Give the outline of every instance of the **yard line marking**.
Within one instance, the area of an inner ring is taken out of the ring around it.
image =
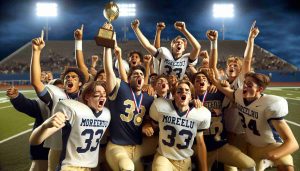
[[[292,94],[288,94],[290,93],[286,94],[287,95],[294,95]]]
[[[34,125],[34,122],[31,123],[27,125],[32,126]]]
[[[28,129],[28,130],[23,131],[17,134],[5,139],[0,141],[0,145],[1,144],[5,142],[15,138],[22,135],[28,133],[29,131],[30,133],[32,129]]]
[[[287,123],[300,127],[300,124],[297,123],[292,121],[286,120]]]
[[[13,106],[12,105],[8,106],[0,107],[0,109],[3,109],[8,108]]]

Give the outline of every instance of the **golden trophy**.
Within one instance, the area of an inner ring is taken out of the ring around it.
[[[99,30],[98,34],[95,38],[96,44],[99,46],[101,46],[109,48],[114,48],[115,46],[115,40],[113,39],[114,35],[114,30],[102,27]],[[111,24],[112,21],[117,19],[119,15],[119,9],[116,3],[112,1],[106,4],[104,9],[103,12],[104,17],[106,18],[109,24]]]

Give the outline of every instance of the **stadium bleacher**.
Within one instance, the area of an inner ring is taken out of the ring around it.
[[[286,75],[292,77],[286,81],[295,81],[300,82],[299,71],[299,69],[257,45],[255,44],[253,58],[253,67],[256,72],[262,71],[272,75],[275,80],[285,81],[285,79],[281,79],[281,77],[287,78]],[[42,70],[49,70],[57,74],[63,71],[64,66],[75,66],[74,51],[74,41],[69,41],[47,41],[41,56],[41,64]],[[28,43],[0,62],[0,80],[7,80],[16,79],[15,75],[8,76],[11,74],[22,74],[16,78],[23,80],[27,80],[29,75],[29,70],[31,54],[31,42]],[[219,41],[218,45],[219,51],[219,67],[225,67],[227,57],[230,55],[237,56],[243,56],[246,45],[246,42],[242,40],[225,40],[223,41]],[[83,50],[87,66],[90,66],[92,55],[97,55],[101,58],[96,67],[98,69],[102,68],[102,48],[97,46],[94,40],[85,40],[83,43]],[[130,41],[122,42],[117,42],[123,51],[123,58],[127,59],[128,53],[132,50],[136,50],[141,51],[144,55],[146,52],[139,42],[135,40]],[[210,41],[200,41],[201,46],[201,50],[210,50]],[[162,41],[161,46],[170,48],[170,41]],[[192,48],[188,45],[188,51]],[[24,75],[28,74],[28,76]],[[293,74],[286,74],[291,73]]]

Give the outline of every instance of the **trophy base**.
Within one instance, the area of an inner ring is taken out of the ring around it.
[[[98,36],[94,37],[95,40],[97,45],[100,46],[101,46],[114,49],[115,47],[115,40],[103,38],[101,37],[96,37]]]

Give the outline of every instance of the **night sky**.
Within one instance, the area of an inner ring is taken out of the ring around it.
[[[174,22],[178,20],[185,21],[188,29],[197,39],[206,39],[205,34],[206,30],[211,29],[215,29],[219,31],[219,39],[221,39],[221,27],[222,19],[217,19],[212,17],[212,5],[216,2],[230,2],[234,4],[235,16],[233,18],[225,20],[225,39],[230,40],[246,40],[251,24],[255,19],[260,30],[260,34],[256,39],[256,44],[266,49],[274,54],[299,67],[300,67],[300,6],[295,2],[298,0],[245,0],[231,1],[193,0],[148,0],[126,1],[118,0],[117,2],[135,2],[137,5],[137,14],[136,18],[140,19],[141,25],[140,27],[146,37],[152,40],[154,38],[156,22],[164,21],[168,27],[162,32],[162,38],[167,38],[171,39],[180,33],[173,26]],[[36,12],[35,5],[37,1],[17,0],[8,0],[4,2],[1,0],[0,13],[0,45],[1,43],[0,56],[1,60],[35,37],[39,36],[41,30],[46,23],[45,18],[37,17]],[[49,22],[51,29],[49,33],[49,40],[73,40],[73,31],[84,23],[84,39],[93,39],[99,28],[106,21],[102,13],[104,5],[109,0],[100,0],[96,1],[92,0],[61,0],[56,2],[58,3],[58,16],[55,18],[49,18]],[[125,24],[129,27],[128,38],[137,40],[130,26],[130,22],[135,18],[118,18],[113,24],[119,37],[123,36],[122,28]]]

